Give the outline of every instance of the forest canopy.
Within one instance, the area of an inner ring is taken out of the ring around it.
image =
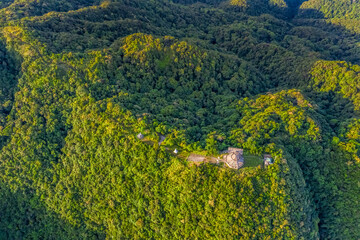
[[[359,95],[360,47],[358,3],[349,1],[215,0],[160,0],[156,1],[134,0],[78,1],[68,0],[0,1],[0,211],[0,238],[9,239],[360,239],[360,155],[360,99]],[[229,147],[243,149],[245,165],[239,169],[232,169],[223,163],[214,163]],[[214,160],[209,163],[192,164],[187,158],[192,154]],[[263,163],[264,155],[271,156],[273,163],[267,166]],[[258,162],[254,165],[246,164],[250,159]]]

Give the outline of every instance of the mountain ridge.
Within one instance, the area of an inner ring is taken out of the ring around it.
[[[359,36],[349,28],[331,24],[337,18],[326,14],[328,10],[316,8],[315,0],[303,3],[291,2],[275,1],[90,1],[63,1],[58,6],[56,1],[16,1],[0,10],[2,44],[0,48],[0,130],[1,134],[0,169],[0,204],[5,216],[0,222],[1,237],[11,239],[106,239],[110,238],[155,239],[239,238],[251,239],[355,239],[359,237],[359,195],[360,165],[358,153],[360,142],[359,108],[357,85],[359,65]],[[266,167],[259,165],[234,170],[222,165],[203,163],[198,166],[187,162],[187,156],[192,153],[217,156],[230,146],[245,149],[245,162],[253,158],[262,160],[263,153],[271,154],[276,163]],[[158,145],[159,136],[165,136],[165,141]],[[139,132],[146,137],[142,140],[137,139]]]

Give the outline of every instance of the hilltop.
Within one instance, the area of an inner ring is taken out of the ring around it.
[[[0,222],[0,238],[9,239],[284,239],[356,239],[360,238],[359,165],[360,128],[359,101],[360,38],[357,23],[357,2],[258,0],[164,0],[152,1],[138,0],[74,1],[30,0],[0,1],[0,148],[0,208],[3,216]],[[264,154],[270,154],[276,161],[267,167],[257,164],[231,169],[225,165],[208,163],[193,164],[187,161],[189,154],[199,154],[216,159],[229,147],[243,149],[249,159],[262,160]],[[146,135],[144,139],[139,139],[139,133]]]

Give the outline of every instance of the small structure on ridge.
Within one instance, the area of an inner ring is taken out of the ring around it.
[[[269,154],[264,154],[264,166],[266,167],[274,163],[274,161],[271,155]]]
[[[178,154],[178,150],[176,148],[174,151],[175,154]]]
[[[138,139],[142,140],[144,137],[145,136],[141,133],[140,132],[137,136]]]
[[[223,157],[223,160],[226,164],[229,167],[235,169],[240,169],[244,164],[243,149],[229,147],[227,153],[228,154]]]

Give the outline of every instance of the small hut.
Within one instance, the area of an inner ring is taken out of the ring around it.
[[[145,136],[141,133],[140,132],[137,136],[138,139],[142,140],[144,137]]]
[[[178,150],[176,148],[174,151],[175,154],[178,154]]]
[[[264,166],[266,167],[274,163],[274,161],[271,155],[269,154],[264,154]]]

